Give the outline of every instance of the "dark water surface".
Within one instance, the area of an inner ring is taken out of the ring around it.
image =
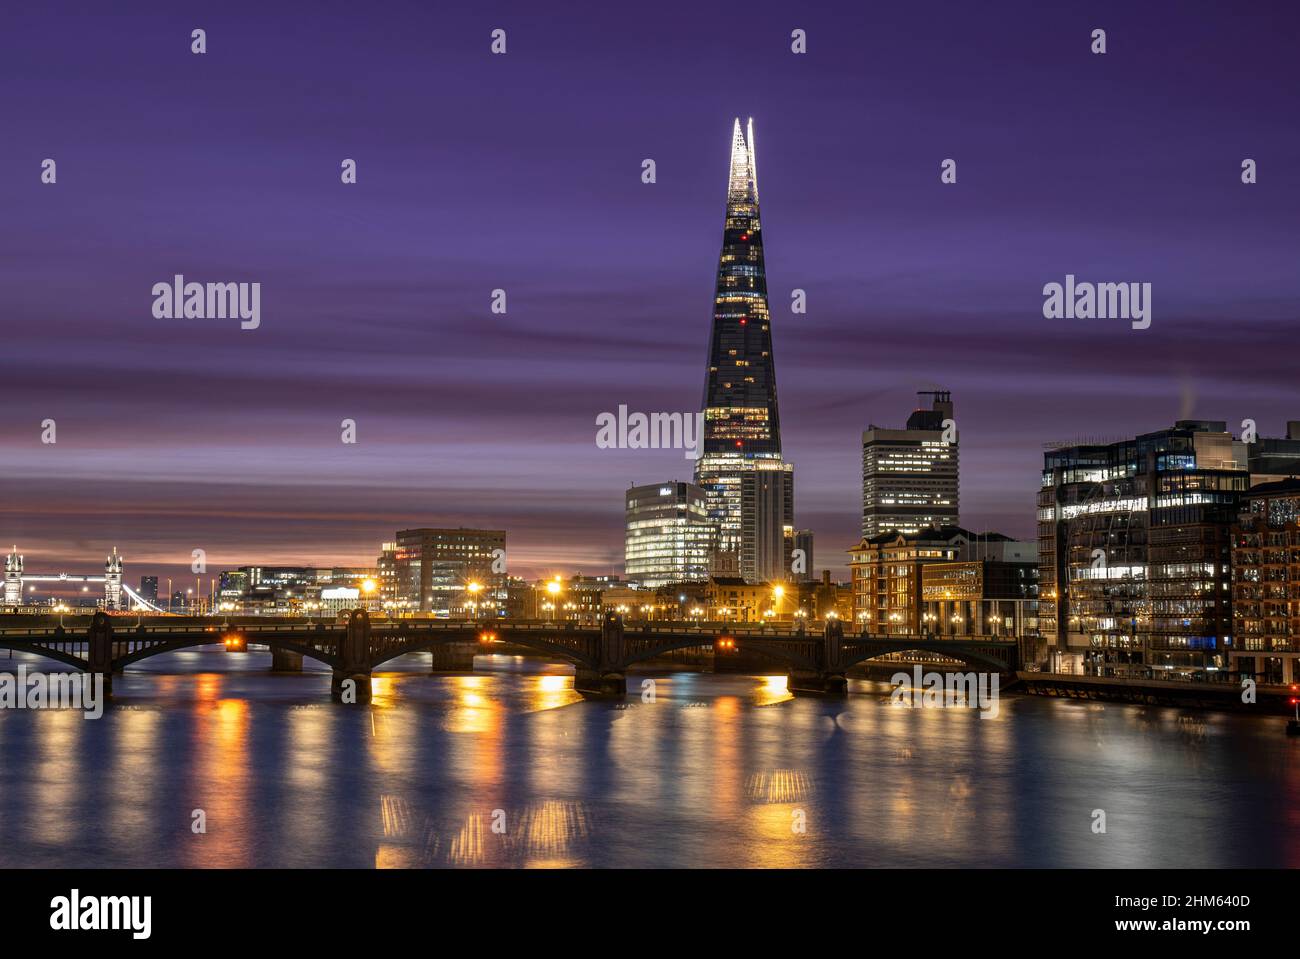
[[[885,684],[855,682],[847,700],[792,698],[783,678],[681,673],[655,675],[656,702],[588,703],[574,693],[568,669],[510,657],[479,657],[475,675],[429,676],[426,657],[408,656],[375,675],[371,706],[343,706],[329,701],[329,675],[309,663],[303,675],[271,675],[267,653],[232,654],[206,649],[157,656],[115,678],[115,704],[94,722],[73,711],[0,710],[0,866],[361,867],[494,866],[1191,866],[1300,866],[1300,742],[1286,739],[1283,719],[1004,695],[997,719],[967,708],[907,709],[890,705]],[[206,834],[190,830],[195,809],[206,813]],[[1106,834],[1093,833],[1094,809],[1106,812]],[[17,655],[1,667],[39,661]]]

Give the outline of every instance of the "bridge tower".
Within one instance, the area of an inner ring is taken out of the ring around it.
[[[22,598],[24,561],[22,555],[17,553],[16,544],[11,553],[7,555],[5,563],[4,606],[21,606]]]
[[[118,554],[115,546],[112,555],[107,557],[105,569],[105,608],[115,610],[122,609],[122,558]]]

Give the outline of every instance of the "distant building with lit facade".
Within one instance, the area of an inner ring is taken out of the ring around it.
[[[746,134],[737,118],[734,124],[723,241],[719,259],[704,398],[703,450],[695,468],[695,483],[705,491],[710,519],[716,528],[712,573],[738,576],[752,583],[787,577],[794,532],[794,492],[793,465],[783,460],[758,194],[752,120]]]
[[[904,429],[891,429],[872,425],[862,433],[862,534],[865,539],[895,530],[910,534],[932,527],[955,526],[959,521],[959,452],[953,417],[953,405],[949,391],[921,393],[932,398],[930,409],[918,409],[911,414]]]
[[[1040,569],[1040,622],[1047,645],[1048,667],[1052,671],[1184,676],[1197,671],[1227,669],[1232,633],[1230,547],[1232,528],[1250,483],[1246,444],[1234,439],[1223,421],[1180,420],[1170,428],[1111,443],[1068,446],[1046,451],[1038,502]]]
[[[905,636],[1034,638],[1038,630],[1038,560],[1036,543],[1015,540],[999,533],[975,533],[956,526],[944,526],[908,533],[893,531],[866,538],[849,551],[853,595],[852,616],[856,629],[873,635]]]
[[[352,606],[379,606],[379,582],[376,568],[359,567],[245,566],[234,570],[222,571],[218,577],[216,600],[220,611],[272,615],[308,614],[340,608],[336,600],[348,595],[337,591],[348,590],[354,599]]]
[[[631,487],[625,493],[625,544],[624,573],[628,579],[647,587],[707,579],[715,529],[709,518],[705,491],[692,483],[672,481]]]
[[[393,542],[385,544],[378,561],[382,600],[395,612],[419,612],[441,617],[504,615],[507,599],[506,578],[503,570],[506,545],[506,531],[468,528],[414,528],[396,532]]]
[[[537,581],[534,585],[535,598],[534,602],[538,618],[549,621],[562,621],[586,624],[595,624],[601,621],[606,608],[605,595],[621,593],[628,587],[617,575],[608,574],[596,575],[576,574],[566,579],[558,576]]]
[[[1233,642],[1229,651],[1231,668],[1264,683],[1289,684],[1298,681],[1297,662],[1300,657],[1300,479],[1290,478],[1252,486],[1231,539]]]

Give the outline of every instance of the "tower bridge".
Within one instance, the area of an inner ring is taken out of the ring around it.
[[[16,608],[23,605],[24,587],[29,584],[40,583],[103,585],[104,609],[115,610],[132,609],[163,613],[161,608],[145,599],[123,583],[123,559],[114,547],[112,554],[106,557],[104,573],[35,573],[26,571],[24,558],[15,545],[5,560],[5,572],[3,606]]]
[[[712,648],[715,657],[741,652],[761,658],[789,676],[789,688],[796,693],[843,694],[847,691],[846,671],[856,664],[888,654],[916,651],[936,653],[986,671],[1013,672],[1019,665],[1019,643],[995,638],[948,640],[892,636],[846,635],[840,620],[828,620],[820,633],[797,626],[788,629],[740,624],[683,624],[648,622],[627,626],[618,613],[606,612],[600,625],[500,620],[483,622],[372,617],[365,609],[353,609],[335,621],[242,618],[218,623],[212,618],[176,617],[158,622],[131,621],[99,611],[82,623],[0,628],[0,647],[36,654],[102,677],[109,692],[113,674],[154,655],[223,642],[229,648],[246,648],[247,643],[266,644],[272,651],[274,668],[300,670],[304,656],[331,667],[333,697],[341,700],[350,681],[358,702],[369,699],[371,672],[394,658],[416,652],[431,652],[435,670],[473,672],[475,655],[503,642],[563,661],[575,667],[574,689],[586,696],[600,698],[625,696],[627,668],[677,650]]]

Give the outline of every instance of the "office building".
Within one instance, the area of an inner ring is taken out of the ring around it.
[[[625,493],[625,577],[645,587],[707,579],[714,527],[709,518],[705,491],[692,483],[673,481],[632,487]]]
[[[1038,504],[1040,567],[1040,625],[1047,644],[1047,668],[1055,671],[1182,678],[1226,668],[1232,628],[1230,580],[1230,538],[1240,505],[1249,485],[1246,444],[1234,439],[1222,421],[1182,420],[1170,428],[1111,443],[1066,446],[1046,451]]]
[[[1230,670],[1255,678],[1258,683],[1290,684],[1300,680],[1296,667],[1300,654],[1300,479],[1290,478],[1252,486],[1234,531],[1231,551],[1233,632],[1229,650]]]
[[[456,617],[483,614],[486,609],[499,616],[506,607],[504,561],[506,542],[506,531],[463,528],[417,528],[396,532],[390,558],[380,557],[386,568],[379,573],[382,581],[386,572],[390,573],[392,602],[407,610]]]
[[[931,398],[930,408],[917,408],[910,416],[904,429],[891,429],[872,425],[862,433],[862,534],[864,539],[893,531],[913,534],[932,527],[956,526],[959,521],[959,453],[951,396],[947,391],[918,393]]]

